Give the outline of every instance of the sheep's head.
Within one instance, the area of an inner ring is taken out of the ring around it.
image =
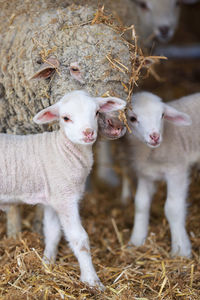
[[[64,95],[60,101],[53,105],[41,111],[35,116],[33,120],[38,124],[43,124],[58,120],[60,122],[60,126],[64,132],[68,139],[77,144],[93,144],[96,140],[97,136],[98,120],[99,113],[106,113],[118,110],[124,109],[126,102],[118,98],[112,97],[103,98],[101,97],[92,97],[84,91],[74,91]]]
[[[136,5],[136,9],[138,17],[138,32],[139,36],[143,39],[145,45],[148,46],[152,45],[152,40],[156,40],[162,43],[164,42],[168,42],[173,36],[178,23],[179,17],[181,0],[164,0],[160,1],[156,0],[133,0]]]
[[[99,127],[99,134],[105,138],[112,140],[120,138],[126,133],[126,127],[124,123],[124,122],[119,119],[119,112],[113,112],[109,113],[100,113],[98,121]]]
[[[143,142],[147,144],[150,147],[155,148],[161,145],[162,139],[164,120],[166,120],[178,126],[186,126],[191,124],[191,119],[188,115],[177,110],[171,106],[163,103],[159,97],[151,93],[147,92],[142,92],[134,95],[132,99],[132,109],[128,109],[128,121],[129,125],[132,130],[133,134]]]

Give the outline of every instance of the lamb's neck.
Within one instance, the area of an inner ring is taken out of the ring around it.
[[[69,140],[66,135],[62,129],[61,128],[58,132],[57,130],[57,139],[59,147],[64,155],[67,156],[72,155],[78,160],[86,167],[90,169],[91,168],[93,163],[93,158],[92,147],[93,146],[89,145],[76,144]]]

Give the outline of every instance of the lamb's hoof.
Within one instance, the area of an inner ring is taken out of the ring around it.
[[[191,254],[191,249],[179,249],[175,248],[177,249],[172,249],[171,251],[171,255],[173,258],[176,257],[184,257],[190,259],[192,255]]]
[[[92,278],[88,279],[84,278],[81,277],[81,281],[87,285],[90,287],[88,288],[94,288],[99,290],[103,292],[105,290],[105,286],[103,285],[98,277],[94,279]]]
[[[143,245],[144,245],[145,241],[145,238],[141,239],[142,238],[131,238],[128,243],[128,247],[131,247],[136,246],[134,247],[139,247]]]

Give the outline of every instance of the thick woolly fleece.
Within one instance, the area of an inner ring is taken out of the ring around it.
[[[66,93],[73,90],[85,90],[94,96],[100,96],[108,92],[111,94],[125,99],[127,95],[123,85],[124,83],[128,87],[131,70],[131,57],[128,44],[119,33],[115,31],[109,26],[105,24],[91,24],[97,9],[97,2],[95,8],[86,5],[80,6],[73,5],[69,6],[70,1],[58,0],[54,2],[49,0],[30,1],[12,0],[3,4],[0,13],[0,58],[1,62],[0,71],[0,132],[14,133],[18,134],[37,133],[45,130],[29,120],[40,110],[56,102]],[[42,68],[43,63],[42,57],[46,59],[50,56],[54,56],[59,62],[59,69],[48,79],[41,78],[37,79],[29,79]],[[114,58],[128,68],[130,72],[121,72],[118,68],[114,68],[106,57],[108,55]],[[82,77],[83,81],[81,82],[75,79],[70,73],[70,65],[74,63],[78,64]]]
[[[55,210],[60,209],[64,209],[64,204],[63,200],[68,201],[74,197],[74,194],[80,194],[80,199],[84,189],[85,181],[91,169],[93,161],[92,146],[88,145],[77,145],[72,143],[61,130],[53,132],[48,132],[41,134],[23,136],[19,136],[0,134],[0,147],[1,151],[0,162],[0,197],[3,204],[19,201],[29,204],[37,204],[39,203],[52,206]]]

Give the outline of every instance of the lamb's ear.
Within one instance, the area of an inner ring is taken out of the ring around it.
[[[38,124],[44,124],[49,123],[53,121],[59,120],[59,103],[57,103],[53,105],[46,108],[42,110],[34,116],[33,121]]]
[[[59,66],[60,65],[58,60],[54,57],[49,57],[41,66],[41,68],[29,79],[39,79],[41,78],[46,79],[50,77],[54,74],[56,70]]]
[[[182,126],[188,126],[192,124],[192,122],[191,118],[188,114],[184,113],[183,113],[168,105],[164,104],[164,119],[165,119],[170,122],[174,123],[175,125]]]
[[[124,109],[126,105],[126,101],[119,98],[113,97],[107,97],[105,98],[101,97],[97,97],[96,100],[98,101],[100,109],[99,111],[102,112],[107,113],[105,112],[110,112]]]

